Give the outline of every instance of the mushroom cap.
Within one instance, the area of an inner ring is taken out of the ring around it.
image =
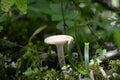
[[[47,37],[44,41],[45,43],[50,44],[64,44],[69,41],[73,41],[73,37],[72,37],[68,35],[55,35],[53,36]]]

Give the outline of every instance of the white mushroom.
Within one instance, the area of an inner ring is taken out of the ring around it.
[[[64,52],[63,48],[65,43],[68,42],[74,41],[72,40],[74,39],[70,36],[66,35],[56,35],[48,37],[44,40],[45,43],[50,44],[56,45],[57,48],[58,58],[61,69],[64,65],[66,65],[64,57]]]

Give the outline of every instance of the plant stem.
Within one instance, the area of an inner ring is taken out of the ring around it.
[[[85,43],[84,53],[85,65],[86,70],[89,74],[89,43]]]

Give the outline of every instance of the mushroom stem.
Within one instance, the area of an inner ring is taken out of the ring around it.
[[[93,70],[90,70],[90,80],[96,80],[94,78],[94,74]]]
[[[61,44],[57,44],[56,46],[57,46],[58,60],[61,68],[66,64],[65,62],[64,53],[63,46],[65,45]]]

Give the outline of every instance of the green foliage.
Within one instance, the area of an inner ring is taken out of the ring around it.
[[[49,67],[47,66],[42,66],[42,60],[39,55],[37,51],[36,53],[36,46],[31,43],[29,43],[29,46],[28,44],[27,49],[24,55],[18,59],[17,64],[16,73],[15,77],[13,77],[14,80],[18,79],[19,80],[26,80],[24,79],[31,80],[54,80],[58,79],[67,80],[69,79],[76,80],[76,77],[80,74],[76,72],[75,71],[70,73],[71,74],[63,74],[62,72],[60,73],[54,69],[49,69]],[[63,70],[67,70],[69,66],[68,67]],[[74,75],[76,76],[73,76]]]
[[[101,64],[102,62],[100,59],[96,58],[91,60],[90,59],[90,63],[91,67],[92,65],[98,68],[100,66],[100,62]]]
[[[70,47],[69,42],[67,46],[67,51],[68,59],[74,69],[75,69],[79,72],[84,75],[87,75],[87,73],[85,69],[84,68],[84,64],[79,62],[77,62],[73,59],[70,49],[69,45]]]
[[[10,9],[14,4],[14,0],[1,0],[1,9],[6,12],[8,12]]]
[[[1,0],[1,9],[6,12],[8,12],[14,4],[15,4],[20,11],[24,14],[28,13],[27,12],[27,0]]]
[[[2,23],[8,20],[9,17],[8,17],[7,13],[2,13],[1,11],[0,16],[0,23]]]
[[[117,60],[111,60],[109,63],[111,67],[111,70],[109,70],[109,74],[116,73],[120,73],[120,69],[119,71],[120,67],[120,60],[119,59]]]
[[[15,3],[18,9],[24,14],[28,13],[27,12],[27,0],[14,0]]]
[[[3,29],[3,26],[0,26],[0,33]]]
[[[7,75],[5,73],[5,66],[4,68],[5,61],[4,57],[0,52],[0,79],[3,80],[7,79]]]
[[[113,34],[114,38],[114,41],[120,51],[120,30],[118,29],[119,30],[115,30]]]
[[[59,80],[58,76],[59,76],[57,72],[53,69],[47,71],[46,72],[42,78],[44,80],[53,80],[58,78]]]
[[[35,46],[31,43],[30,42],[25,53],[22,57],[17,60],[18,66],[17,64],[17,68],[16,71],[17,69],[16,76],[17,77],[19,78],[21,74],[21,77],[27,77],[29,80],[29,78],[33,78],[35,77],[31,75],[36,74],[38,74],[38,70],[39,72],[38,68],[39,70],[41,65],[41,60],[39,55],[38,52],[35,51],[37,51],[36,48],[37,50],[36,46]]]
[[[103,80],[108,80],[102,76],[104,75],[102,75],[100,70],[96,69],[94,72],[94,74],[95,80],[100,80],[98,79]]]
[[[107,50],[106,49],[102,49],[100,48],[96,50],[95,54],[101,55],[105,55],[107,52]]]

